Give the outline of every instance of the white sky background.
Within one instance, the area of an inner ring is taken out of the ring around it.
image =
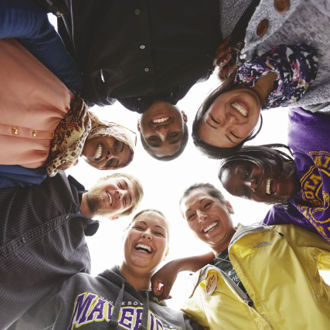
[[[190,230],[181,215],[178,204],[184,190],[194,183],[209,182],[221,189],[234,208],[235,213],[232,217],[235,224],[241,223],[246,225],[261,221],[269,208],[267,205],[230,196],[222,187],[217,177],[220,161],[212,160],[201,154],[194,146],[190,136],[186,149],[180,157],[170,162],[155,161],[143,148],[139,138],[132,163],[125,168],[117,171],[128,173],[137,177],[143,185],[145,194],[138,210],[146,208],[157,208],[165,214],[170,224],[170,250],[166,261],[177,258],[208,252],[209,248],[203,243],[198,240]],[[98,232],[92,237],[88,239],[92,262],[92,274],[95,275],[116,264],[120,264],[123,256],[123,233],[129,222],[130,217],[112,221],[101,219]],[[259,134],[250,144],[279,143],[287,143],[287,134],[288,122],[286,109],[263,111],[264,126]],[[182,110],[186,112],[188,118],[189,136],[194,116],[201,103],[210,92],[218,86],[219,82],[216,76],[212,76],[208,81],[196,84],[189,92],[177,105]],[[121,124],[137,132],[137,121],[140,115],[126,109],[117,102],[115,104],[101,108],[93,106],[92,110],[101,118]],[[88,189],[102,176],[111,173],[110,171],[99,171],[80,160],[78,165],[66,172],[72,175]],[[172,299],[168,301],[168,305],[178,309],[190,294],[192,277],[186,272],[180,274],[172,291]],[[325,274],[328,284],[330,281],[330,271]]]
[[[180,257],[203,253],[209,251],[208,247],[194,236],[181,216],[178,203],[185,189],[192,184],[200,182],[210,182],[218,188],[222,188],[217,177],[220,161],[212,160],[201,154],[194,146],[190,137],[186,149],[180,157],[170,162],[163,162],[154,159],[145,152],[139,138],[133,162],[125,168],[117,171],[132,174],[140,180],[144,187],[145,195],[139,209],[154,208],[161,210],[166,216],[170,223],[170,249],[167,261]],[[123,232],[129,222],[129,218],[121,218],[115,221],[109,221],[102,219],[98,232],[92,237],[88,239],[92,261],[92,273],[96,275],[103,270],[121,262],[123,247]],[[263,112],[264,123],[261,133],[250,143],[257,144],[278,142],[287,143],[287,109],[277,109]],[[234,223],[250,224],[261,221],[268,210],[269,206],[231,196],[222,189],[227,198],[232,204],[235,211],[233,218]],[[195,114],[202,101],[218,84],[217,77],[213,76],[206,82],[196,84],[189,92],[184,99],[178,103],[178,107],[187,113],[189,132],[191,132],[191,125]],[[129,111],[116,102],[114,105],[101,108],[93,107],[96,113],[102,118],[122,124],[135,131],[139,114]],[[95,183],[99,177],[111,172],[95,170],[82,160],[68,172],[85,185],[87,189]],[[168,305],[179,308],[190,293],[191,287],[191,278],[187,272],[180,275],[175,286],[172,291],[172,300],[168,301]]]

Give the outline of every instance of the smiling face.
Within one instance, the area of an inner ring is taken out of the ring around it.
[[[130,269],[138,270],[139,273],[144,272],[147,274],[151,274],[158,265],[164,258],[167,252],[168,233],[168,229],[166,221],[162,215],[154,211],[150,210],[142,213],[137,216],[131,225],[127,233],[124,245],[124,267],[128,267]]]
[[[250,161],[244,160],[232,161],[220,171],[219,178],[225,189],[233,195],[250,199],[259,202],[263,202],[268,204],[281,203],[285,203],[288,199],[296,194],[298,187],[297,177],[295,171],[291,162],[284,163],[284,168],[280,171],[274,160],[268,159],[266,168]]]
[[[162,102],[158,101],[153,103],[142,115],[138,126],[141,136],[151,153],[157,157],[160,158],[172,155],[179,151],[184,134],[184,125],[187,120],[187,118],[185,114],[172,105],[166,102]]]
[[[131,151],[128,145],[118,140],[111,136],[99,136],[90,139],[86,141],[82,154],[84,155],[87,162],[92,166],[102,170],[108,170],[117,169],[126,166],[129,162],[131,158]]]
[[[139,198],[137,190],[135,184],[129,180],[125,177],[117,177],[115,178],[110,178],[99,183],[91,188],[88,192],[83,195],[83,200],[82,202],[86,201],[89,210],[92,215],[110,215],[114,218],[124,212],[128,210],[138,202]]]
[[[230,148],[236,146],[248,137],[252,132],[258,121],[261,109],[261,103],[258,95],[254,90],[247,87],[241,87],[222,93],[217,97],[203,116],[199,131],[199,136],[202,141],[210,145],[217,147]]]
[[[202,188],[198,188],[189,193],[190,194],[181,200],[181,209],[185,218],[187,221],[189,226],[195,233],[197,237],[209,245],[212,249],[218,253],[228,246],[228,244],[234,232],[232,221],[229,213],[233,211],[229,202],[222,203],[216,198],[211,196]]]

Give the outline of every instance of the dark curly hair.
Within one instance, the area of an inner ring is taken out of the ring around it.
[[[267,171],[269,170],[269,160],[275,161],[277,168],[277,173],[280,174],[284,167],[284,163],[288,161],[294,163],[291,149],[287,145],[281,144],[264,144],[266,145],[254,146],[248,146],[243,148],[235,154],[228,157],[223,160],[221,164],[218,176],[219,180],[221,180],[222,173],[225,169],[229,168],[232,163],[238,161],[248,161]],[[286,151],[282,151],[282,149]],[[294,165],[294,169],[296,168]]]

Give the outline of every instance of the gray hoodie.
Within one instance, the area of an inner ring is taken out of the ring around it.
[[[152,330],[169,329],[203,329],[199,325],[188,319],[182,312],[174,311],[158,301],[149,291],[136,291],[125,279],[119,271],[117,266],[95,277],[85,273],[78,273],[66,281],[57,295],[47,301],[37,306],[11,329],[19,329],[23,330],[54,329],[62,330],[67,329],[95,329],[99,330],[104,329],[148,329]]]

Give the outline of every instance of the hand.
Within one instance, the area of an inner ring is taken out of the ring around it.
[[[223,43],[221,43],[217,50],[216,55],[216,57],[214,61],[214,65],[219,67],[219,71],[218,75],[221,80],[224,80],[228,78],[233,72],[237,70],[238,65],[238,61],[241,47],[235,47],[229,46],[231,40],[229,36]]]
[[[160,300],[173,298],[169,295],[169,294],[176,279],[177,275],[179,271],[178,266],[175,261],[171,261],[165,265],[152,276],[151,280],[152,284],[152,288],[153,294],[159,298]]]

